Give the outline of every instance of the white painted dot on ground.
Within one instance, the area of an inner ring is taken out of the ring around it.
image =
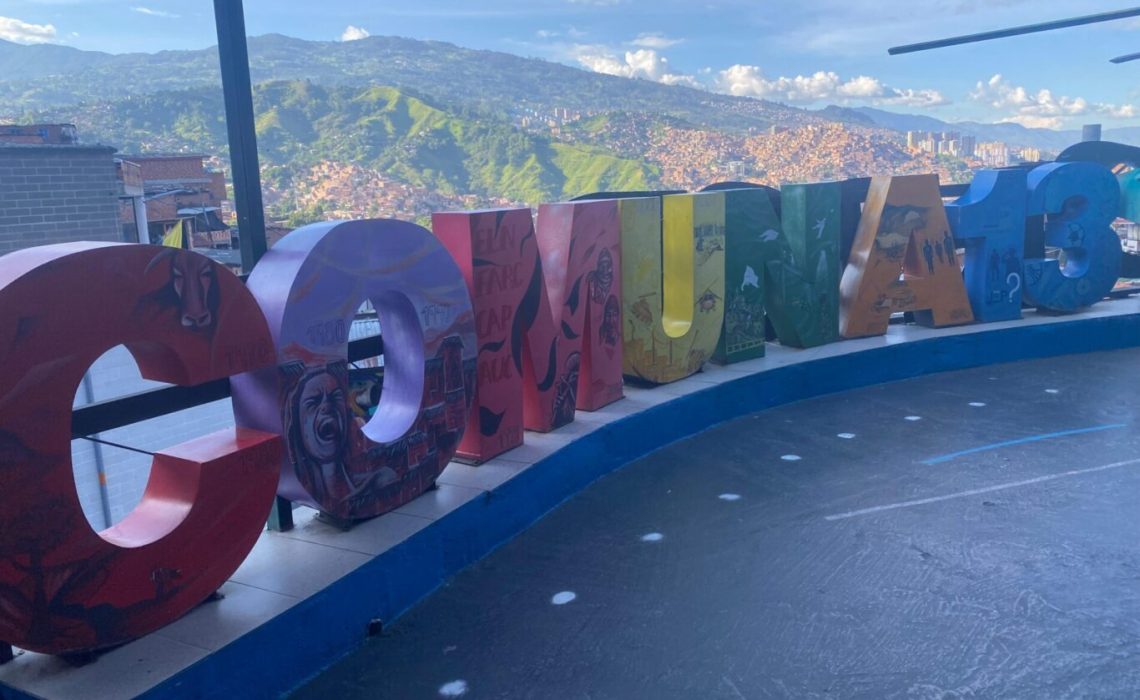
[[[843,439],[852,439],[856,436],[855,435],[854,433],[839,433],[836,437]]]
[[[792,454],[781,455],[781,459],[785,461],[798,461],[802,458],[798,455]]]
[[[439,695],[442,697],[459,697],[465,695],[468,689],[466,681],[462,680],[457,680],[445,684],[439,688]]]
[[[664,537],[662,533],[656,532],[652,532],[642,536],[640,539],[645,542],[656,542],[661,541]]]
[[[905,417],[905,420],[910,421],[918,421],[922,419],[920,416],[911,415]]]
[[[735,501],[740,500],[741,496],[739,494],[731,493],[723,493],[718,496],[719,500],[728,501]]]
[[[972,407],[983,407],[987,405],[983,402],[971,402],[968,404]]]
[[[1046,394],[1047,393],[1053,394],[1057,394],[1059,393],[1059,389],[1045,389]]]
[[[576,599],[576,594],[571,591],[563,591],[554,595],[551,600],[552,604],[557,605],[564,605]]]

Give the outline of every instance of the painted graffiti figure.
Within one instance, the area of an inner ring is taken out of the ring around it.
[[[591,299],[596,303],[601,303],[605,302],[610,293],[613,283],[614,277],[613,260],[612,255],[608,249],[603,249],[599,252],[595,270],[587,274],[587,280],[590,286]]]
[[[599,329],[599,333],[602,341],[605,345],[612,347],[616,346],[619,340],[620,328],[620,303],[616,295],[611,294],[607,299],[604,306],[602,322]]]
[[[580,353],[572,352],[566,359],[562,373],[557,381],[556,392],[553,405],[554,421],[555,425],[565,424],[573,420],[577,399],[577,391],[580,368]]]
[[[717,307],[717,301],[721,298],[710,289],[708,289],[696,300],[696,305],[700,312],[705,313],[714,311]]]
[[[348,470],[347,460],[349,452],[350,420],[345,399],[348,392],[346,370],[343,363],[335,362],[303,373],[289,393],[287,400],[288,409],[285,426],[288,450],[297,471],[298,478],[319,503],[330,497],[335,500],[345,499],[357,488]]]
[[[934,274],[934,250],[929,240],[925,240],[923,246],[923,255],[927,265],[930,274]]]

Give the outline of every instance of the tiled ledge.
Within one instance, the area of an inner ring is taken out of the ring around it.
[[[73,667],[56,658],[26,652],[0,668],[0,698],[241,698],[278,697],[362,643],[370,619],[392,620],[456,572],[491,551],[595,479],[636,458],[736,416],[794,400],[927,373],[1023,359],[1140,346],[1140,299],[1105,302],[1084,313],[1061,317],[1029,313],[1020,321],[937,329],[892,325],[886,336],[847,341],[802,351],[769,344],[766,357],[725,367],[709,365],[700,374],[657,388],[626,387],[626,398],[593,413],[578,412],[574,423],[550,434],[526,433],[524,445],[477,467],[452,462],[438,480],[439,488],[392,512],[344,532],[316,520],[310,508],[297,509],[295,530],[284,533],[264,532],[246,561],[222,588],[224,599],[206,604],[156,633],[104,654],[85,666]]]

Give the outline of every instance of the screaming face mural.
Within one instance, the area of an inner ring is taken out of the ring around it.
[[[277,367],[234,378],[233,391],[237,423],[284,434],[288,452],[281,466],[279,494],[345,520],[371,517],[399,506],[430,487],[454,454],[463,433],[475,380],[475,319],[463,279],[449,254],[427,230],[398,220],[317,223],[294,232],[268,252],[247,282],[269,321],[276,347]],[[374,305],[384,337],[384,380],[378,403],[368,420],[354,415],[347,363],[348,328],[364,300]]]

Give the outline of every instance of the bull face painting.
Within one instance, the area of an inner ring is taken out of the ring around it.
[[[203,256],[192,256],[178,251],[171,258],[171,285],[179,303],[178,311],[181,325],[192,330],[203,331],[211,329],[214,325],[217,306],[217,284],[215,268]]]
[[[216,266],[206,257],[185,250],[166,248],[154,257],[147,267],[147,272],[166,264],[168,272],[163,286],[140,299],[136,311],[143,312],[149,311],[153,316],[172,314],[176,323],[185,329],[208,336],[212,334],[218,322],[217,315],[220,303],[220,298]]]

